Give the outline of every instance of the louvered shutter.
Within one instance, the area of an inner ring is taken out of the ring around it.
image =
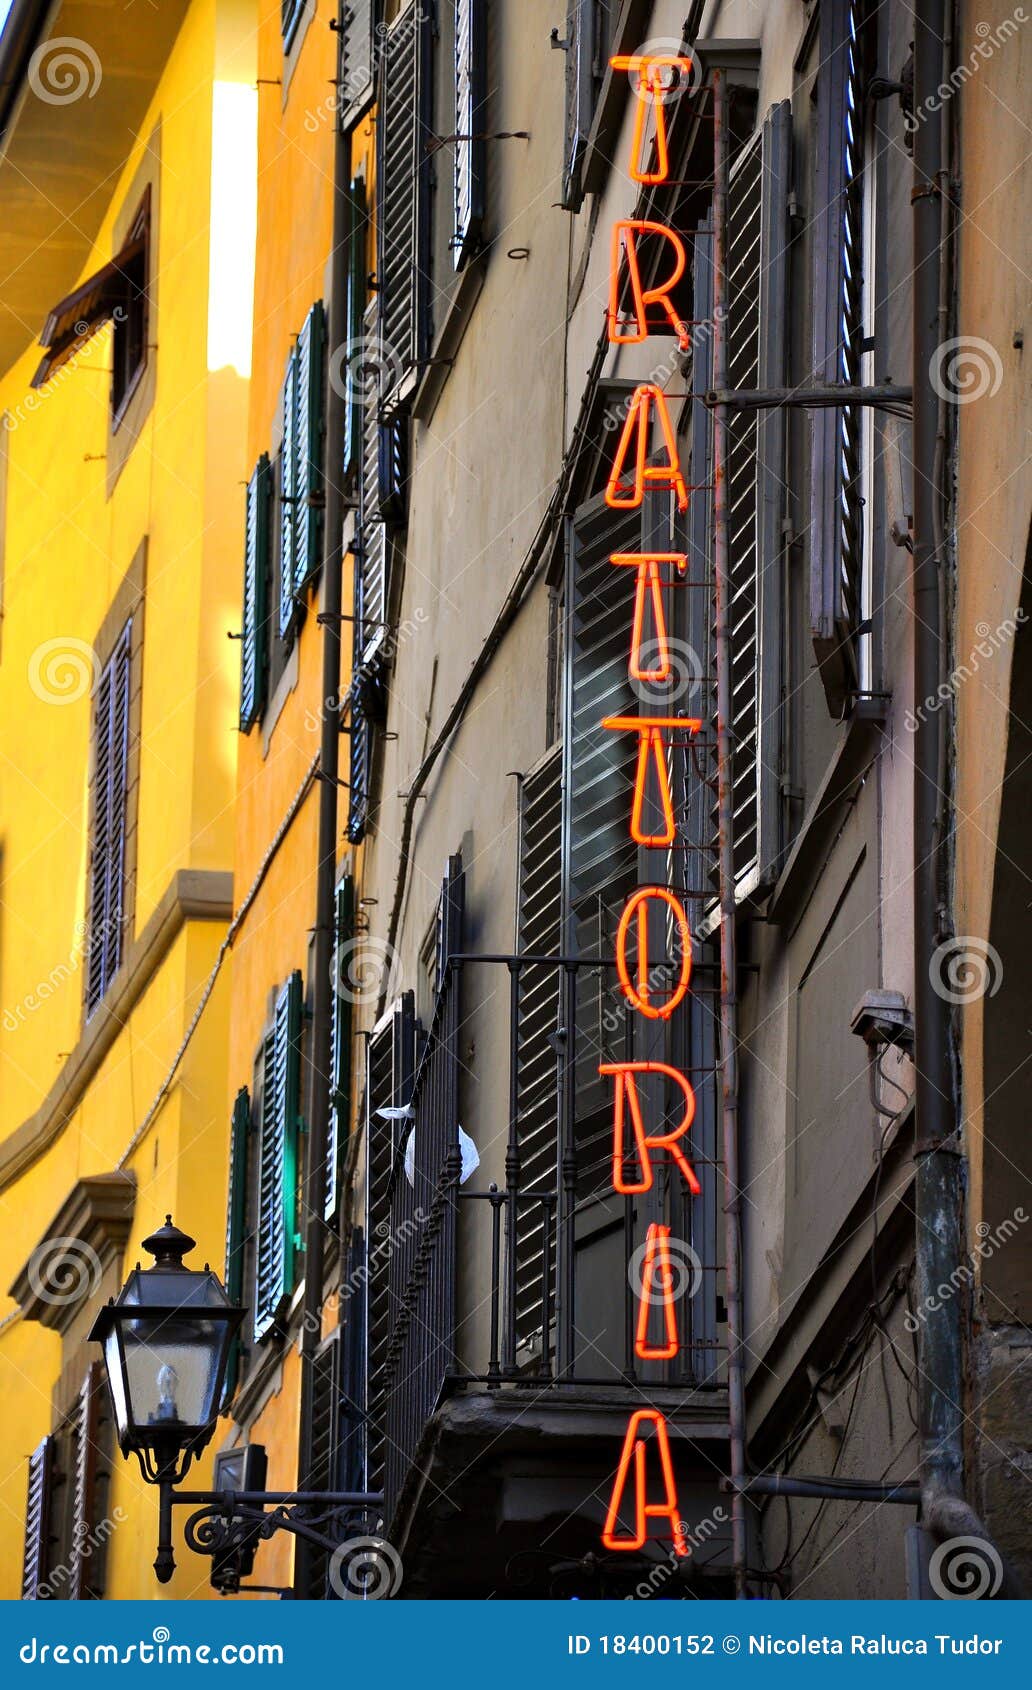
[[[362,457],[359,492],[355,579],[356,655],[359,664],[367,663],[383,640],[386,617],[388,540],[380,505],[380,365],[373,359],[367,374],[362,421]],[[366,334],[374,336],[377,308],[375,300],[366,311]]]
[[[296,348],[288,359],[283,385],[280,499],[280,561],[278,631],[281,639],[286,637],[293,624],[296,608],[294,594],[297,575],[297,526],[296,511],[300,481],[298,451],[298,358]]]
[[[376,1249],[390,1233],[389,1184],[395,1157],[407,1134],[408,1122],[384,1118],[378,1111],[405,1107],[411,1101],[416,1055],[416,1028],[413,993],[407,992],[377,1025],[367,1043],[366,1106],[367,1110],[367,1190],[369,1234],[374,1241],[369,1260],[368,1299],[368,1326],[370,1389],[373,1408],[369,1453],[371,1488],[381,1488],[385,1460],[382,1388],[382,1376],[390,1336],[389,1287],[389,1250]]]
[[[281,31],[284,53],[290,49],[299,23],[305,8],[305,0],[281,0]]]
[[[863,267],[863,152],[865,124],[861,54],[863,0],[821,0],[814,142],[814,206],[811,226],[813,371],[816,382],[857,384],[861,378]],[[857,629],[862,616],[862,546],[860,488],[860,408],[813,408],[809,413],[810,489],[811,626],[815,650],[831,703],[839,707],[858,683]]]
[[[376,27],[382,7],[371,0],[348,0],[343,9],[342,26],[339,31],[338,105],[341,131],[347,131],[356,123],[372,100],[374,83]]]
[[[351,181],[349,196],[349,240],[347,282],[347,328],[346,397],[344,417],[344,472],[346,476],[358,475],[361,460],[362,421],[364,412],[362,392],[362,363],[367,303],[369,221],[366,204],[365,183],[360,176]]]
[[[335,939],[334,990],[331,1003],[330,1100],[326,1165],[325,1218],[329,1219],[336,1210],[342,1149],[348,1133],[350,1098],[352,1001],[346,993],[348,983],[346,977],[349,954],[346,948],[354,935],[354,881],[347,875],[338,885],[335,892]]]
[[[54,1438],[48,1434],[41,1441],[29,1459],[22,1583],[22,1600],[35,1600],[47,1577],[51,1540],[51,1509],[54,1474]]]
[[[779,849],[781,660],[781,569],[784,466],[784,420],[782,411],[737,410],[731,406],[728,427],[728,508],[733,715],[734,845],[736,896],[743,899],[776,869]],[[740,390],[780,385],[783,379],[787,265],[787,200],[791,111],[786,101],[773,109],[758,137],[737,160],[730,179],[728,197],[727,278],[730,305],[727,324],[729,387]]]
[[[379,514],[385,523],[399,525],[404,522],[407,506],[408,418],[400,413],[378,427],[378,500]]]
[[[268,631],[267,608],[269,550],[269,503],[271,480],[269,459],[264,453],[259,459],[248,483],[245,510],[245,547],[241,649],[240,732],[246,733],[260,717],[265,703],[268,657]]]
[[[340,1435],[340,1400],[341,1334],[339,1329],[330,1334],[319,1346],[312,1363],[311,1415],[311,1465],[299,1488],[316,1492],[325,1492],[337,1489]],[[328,1552],[312,1546],[308,1551],[310,1589],[314,1598],[321,1599],[334,1594],[327,1589]]]
[[[346,1491],[361,1491],[367,1488],[365,1450],[367,1385],[366,1370],[366,1313],[367,1255],[363,1230],[357,1226],[352,1235],[347,1261],[347,1272],[343,1299],[340,1408],[340,1444],[337,1482],[340,1489]]]
[[[383,363],[395,377],[384,389],[383,403],[391,408],[409,386],[407,379],[425,358],[429,335],[430,274],[429,165],[432,23],[432,8],[411,0],[386,31],[381,54],[378,105],[377,211],[380,351]]]
[[[594,11],[596,0],[570,0],[567,13],[566,87],[562,203],[566,209],[579,209],[582,197],[580,175],[583,156],[590,132],[594,99],[593,61],[594,57]]]
[[[326,350],[326,322],[323,304],[320,300],[311,307],[298,338],[296,354],[297,462],[295,557],[295,592],[300,591],[321,566],[324,509],[323,446],[325,431],[324,399]]]
[[[556,1192],[558,1165],[558,1077],[556,1037],[560,1023],[560,972],[554,968],[533,964],[520,969],[517,1023],[520,1187],[523,1191]],[[553,957],[561,953],[562,839],[562,750],[557,745],[523,782],[521,796],[520,869],[518,904],[519,953]],[[517,1205],[516,1337],[519,1346],[539,1344],[543,1322],[542,1289],[546,1249],[551,1257],[553,1240],[545,1235],[545,1207],[527,1200]]]
[[[92,1561],[91,1535],[96,1525],[95,1502],[99,1450],[98,1446],[100,1398],[100,1362],[94,1362],[87,1369],[69,1426],[70,1440],[70,1471],[72,1490],[70,1505],[69,1599],[99,1598],[101,1591],[91,1586],[89,1577]]]
[[[94,711],[94,765],[93,832],[90,863],[90,918],[88,939],[86,1005],[87,1017],[97,1008],[122,960],[125,905],[125,855],[127,824],[132,621],[128,621],[98,682]]]
[[[256,1341],[272,1327],[281,1299],[293,1289],[296,1250],[298,1246],[296,1206],[298,1183],[300,1076],[300,1042],[302,1007],[302,976],[296,971],[277,995],[272,1033],[266,1041],[259,1178],[254,1328]]]
[[[237,1092],[232,1111],[227,1189],[227,1210],[225,1256],[225,1285],[231,1303],[239,1306],[244,1301],[246,1248],[248,1239],[247,1212],[249,1146],[251,1127],[251,1098],[247,1088],[243,1087]],[[223,1400],[228,1402],[234,1393],[239,1369],[240,1344],[239,1333],[234,1339],[229,1359]]]
[[[456,135],[453,174],[454,210],[453,252],[455,270],[460,270],[477,247],[483,225],[486,169],[485,112],[486,86],[487,18],[484,0],[455,0],[455,89],[454,128]]]

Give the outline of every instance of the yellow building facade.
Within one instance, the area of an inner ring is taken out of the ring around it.
[[[134,13],[132,53],[125,51],[125,15],[72,4],[51,9],[44,23],[16,3],[3,33],[5,100],[0,219],[10,232],[0,327],[0,479],[3,616],[0,658],[2,915],[0,919],[0,1201],[3,1304],[0,1325],[5,1437],[0,1469],[0,1595],[152,1596],[156,1498],[113,1448],[107,1401],[87,1330],[141,1253],[141,1241],[171,1212],[219,1269],[224,1226],[231,959],[216,968],[234,907],[238,649],[240,559],[244,534],[258,106],[254,5],[245,0],[164,3]],[[197,1566],[182,1565],[169,1594],[184,1598],[207,1590]]]

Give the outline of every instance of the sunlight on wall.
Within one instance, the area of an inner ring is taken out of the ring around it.
[[[209,371],[232,366],[241,377],[250,377],[257,185],[257,88],[243,83],[216,81],[214,85],[212,142],[210,252],[207,360]]]

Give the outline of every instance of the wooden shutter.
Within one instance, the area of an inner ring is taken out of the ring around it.
[[[21,1600],[35,1600],[46,1579],[50,1556],[51,1534],[51,1510],[54,1475],[54,1438],[48,1434],[41,1441],[29,1459]]]
[[[431,137],[429,98],[431,93],[432,9],[418,0],[411,0],[387,30],[381,54],[378,105],[377,210],[380,350],[384,366],[393,374],[382,395],[385,406],[392,407],[412,385],[407,381],[428,353],[430,291],[430,194],[428,141]]]
[[[247,1214],[249,1164],[249,1143],[251,1128],[251,1099],[247,1086],[237,1092],[232,1111],[227,1189],[227,1210],[225,1256],[225,1284],[231,1303],[239,1306],[245,1300],[245,1262],[248,1239]],[[236,1387],[240,1360],[240,1337],[237,1333],[230,1352],[224,1395],[226,1403],[232,1398]]]
[[[99,1452],[98,1443],[101,1397],[100,1362],[92,1362],[87,1370],[69,1425],[69,1465],[72,1488],[69,1517],[69,1599],[97,1598],[103,1594],[90,1579],[90,1572],[101,1564],[94,1557],[91,1536],[97,1524],[95,1503]]]
[[[744,899],[776,871],[780,848],[781,590],[784,465],[784,412],[737,409],[729,410],[728,473],[730,608],[733,684],[734,853],[736,897]],[[727,279],[730,307],[727,320],[729,388],[743,390],[782,385],[784,377],[784,326],[786,319],[788,176],[790,161],[790,106],[785,101],[771,111],[760,133],[734,164],[728,191]]]
[[[382,7],[373,0],[348,0],[343,9],[342,26],[338,31],[339,49],[338,72],[338,106],[340,126],[343,132],[353,127],[371,103],[373,95],[377,37],[375,31]]]
[[[320,300],[311,307],[298,338],[296,354],[297,458],[297,478],[295,512],[295,592],[300,591],[319,569],[322,559],[322,542],[325,499],[323,473],[325,424],[324,405],[326,350],[326,322],[323,304]]]
[[[382,1391],[382,1376],[391,1329],[389,1302],[389,1250],[376,1252],[390,1232],[389,1182],[397,1153],[405,1138],[409,1122],[383,1118],[378,1112],[384,1108],[402,1108],[411,1101],[416,1057],[416,1026],[413,994],[407,991],[376,1026],[367,1044],[366,1106],[367,1112],[367,1192],[368,1234],[374,1241],[369,1260],[368,1299],[368,1333],[371,1400],[374,1406],[374,1424],[370,1429],[369,1463],[371,1488],[381,1488],[385,1458]]]
[[[263,1087],[255,1277],[254,1328],[256,1341],[272,1327],[281,1299],[293,1289],[297,1238],[297,1202],[300,1081],[300,1042],[302,1007],[302,976],[297,970],[277,995],[272,1032],[266,1040]]]
[[[375,359],[367,377],[362,416],[362,456],[359,487],[355,582],[356,655],[358,664],[368,663],[383,641],[386,623],[388,540],[380,505],[380,369]],[[377,304],[373,301],[366,313],[366,335],[375,337]]]
[[[305,0],[281,0],[281,31],[284,53],[290,49],[305,8]]]
[[[127,823],[132,620],[128,621],[98,682],[94,712],[94,762],[93,829],[90,863],[90,912],[86,977],[86,1008],[88,1017],[100,1003],[122,959],[125,906],[125,858]]]
[[[566,40],[566,82],[562,204],[566,209],[578,210],[582,199],[581,166],[590,131],[594,104],[594,13],[596,0],[570,0],[567,11]]]
[[[556,1192],[558,1166],[558,1081],[556,1036],[560,1023],[561,971],[540,965],[521,968],[519,1008],[517,1017],[520,1186],[523,1191]],[[526,778],[522,785],[518,906],[519,953],[553,956],[561,953],[562,841],[562,748],[557,745]],[[516,1325],[517,1342],[522,1346],[538,1341],[543,1323],[542,1288],[545,1252],[553,1249],[552,1239],[545,1236],[545,1207],[526,1201],[518,1205]]]
[[[354,881],[350,875],[342,879],[335,891],[334,991],[331,1004],[330,1101],[326,1163],[325,1218],[330,1219],[337,1207],[341,1155],[349,1127],[351,1064],[352,1002],[345,992],[346,947],[354,935]]]
[[[378,503],[379,513],[385,524],[400,525],[404,523],[407,509],[408,453],[408,418],[401,412],[378,426]]]
[[[340,1441],[341,1335],[339,1328],[320,1343],[312,1362],[311,1426],[311,1465],[299,1488],[319,1492],[336,1491]],[[333,1595],[326,1590],[329,1553],[313,1545],[309,1551],[310,1593],[319,1600]]]
[[[282,398],[282,431],[280,497],[280,561],[278,631],[281,639],[286,637],[293,625],[296,609],[294,594],[298,568],[296,542],[297,536],[296,507],[300,482],[298,451],[297,403],[298,385],[298,358],[296,348],[289,357],[285,373]]]
[[[487,18],[484,0],[455,0],[455,83],[454,130],[457,138],[454,144],[453,188],[454,202],[453,257],[455,270],[461,270],[479,244],[485,207],[486,145],[485,138]]]
[[[819,384],[859,383],[863,326],[863,157],[865,118],[863,62],[864,0],[822,0],[819,21],[819,46],[814,133],[814,202],[812,224],[812,337],[814,378]],[[811,627],[815,651],[832,708],[839,709],[856,687],[858,676],[857,642],[862,611],[862,542],[860,488],[860,407],[814,408],[809,412],[810,488]]]
[[[366,202],[365,183],[360,176],[351,181],[349,196],[349,238],[347,284],[347,363],[343,470],[346,476],[358,475],[361,458],[362,422],[364,411],[362,393],[362,355],[364,351],[364,327],[367,302],[369,221]]]
[[[240,731],[247,733],[261,715],[265,703],[268,663],[268,621],[267,612],[269,545],[269,501],[271,486],[271,475],[268,455],[262,454],[247,485],[245,516],[245,548],[241,645]]]

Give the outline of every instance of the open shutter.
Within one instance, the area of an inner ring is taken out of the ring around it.
[[[34,1600],[38,1598],[40,1587],[46,1582],[51,1540],[51,1509],[54,1475],[54,1438],[48,1434],[41,1441],[29,1459],[21,1600]]]
[[[784,467],[784,412],[729,408],[728,472],[730,605],[733,682],[734,846],[736,897],[745,898],[776,870],[780,847],[781,582]],[[760,134],[734,164],[728,192],[728,376],[731,389],[755,389],[783,384],[787,267],[787,203],[790,156],[790,106],[787,101],[772,109]]]
[[[454,217],[453,245],[454,267],[460,271],[478,245],[484,216],[486,162],[485,119],[486,85],[486,8],[484,0],[455,0],[455,89]]]
[[[382,7],[373,0],[348,0],[343,9],[342,25],[338,32],[339,46],[338,77],[338,106],[341,130],[346,131],[354,126],[372,101],[374,86],[376,27]]]
[[[325,500],[323,475],[325,422],[324,405],[326,346],[326,322],[323,304],[320,300],[311,307],[298,338],[296,354],[297,464],[295,559],[295,592],[300,591],[321,566],[323,525]]]
[[[407,507],[408,418],[401,412],[378,427],[378,500],[379,514],[385,523],[400,525],[404,523]]]
[[[282,432],[280,498],[280,561],[278,631],[281,639],[286,637],[292,627],[296,608],[294,594],[297,575],[297,530],[296,509],[300,482],[298,452],[297,402],[298,384],[298,358],[296,348],[289,357],[285,373],[282,398]]]
[[[255,1302],[255,1339],[259,1339],[272,1327],[281,1299],[293,1289],[296,1251],[298,1246],[296,1213],[298,1180],[300,1076],[300,1041],[302,1006],[302,976],[297,970],[277,995],[272,1032],[266,1042],[259,1181]]]
[[[359,490],[355,582],[355,631],[357,664],[367,663],[383,640],[386,620],[388,540],[380,504],[380,447],[381,427],[379,403],[381,395],[379,366],[373,366],[367,373],[362,418],[362,453]],[[366,335],[375,337],[377,306],[375,300],[368,308],[366,316]]]
[[[93,832],[90,865],[90,914],[87,967],[86,1008],[88,1017],[99,1004],[122,960],[125,893],[125,856],[127,821],[132,620],[123,630],[98,683],[94,713],[94,767]]]
[[[517,1023],[520,1188],[553,1193],[557,1188],[558,1146],[558,1083],[556,1035],[560,1024],[560,972],[556,969],[535,964],[520,969]],[[519,953],[552,957],[561,953],[562,841],[562,750],[556,745],[522,784],[518,908]],[[546,1252],[552,1252],[553,1240],[545,1234],[545,1207],[526,1201],[517,1206],[516,1335],[520,1347],[538,1343],[545,1318],[542,1303],[543,1272]]]
[[[329,1219],[337,1207],[341,1153],[348,1134],[350,1101],[352,1002],[346,991],[347,947],[354,934],[354,880],[349,874],[338,884],[335,894],[335,920],[334,989],[331,1006],[330,1082],[331,1088],[326,1166],[325,1218]]]
[[[102,1592],[91,1585],[89,1577],[92,1566],[100,1566],[91,1557],[91,1546],[88,1541],[97,1523],[95,1503],[98,1466],[98,1441],[100,1410],[100,1362],[90,1363],[82,1384],[70,1424],[70,1472],[72,1487],[69,1521],[69,1598],[74,1600],[100,1597]]]
[[[416,1057],[416,1028],[413,993],[407,992],[376,1026],[367,1043],[366,1107],[367,1111],[367,1175],[368,1235],[379,1243],[390,1234],[389,1182],[397,1151],[406,1134],[408,1122],[382,1116],[380,1110],[405,1108],[411,1100]],[[369,1259],[368,1302],[368,1333],[371,1400],[374,1406],[374,1423],[370,1430],[370,1486],[379,1489],[384,1470],[385,1452],[383,1423],[382,1376],[390,1337],[389,1276],[390,1252],[377,1251],[375,1244]]]
[[[259,459],[247,487],[245,514],[245,548],[241,650],[240,731],[246,733],[260,717],[265,703],[268,657],[268,632],[267,609],[269,551],[269,503],[271,480],[269,459],[264,453]]]
[[[364,180],[356,176],[351,182],[349,196],[349,236],[347,286],[347,378],[344,423],[344,472],[347,477],[358,473],[360,463],[363,410],[363,377],[364,325],[367,302],[369,224]]]
[[[365,1453],[367,1388],[366,1365],[366,1289],[368,1273],[364,1230],[357,1226],[352,1234],[347,1263],[347,1272],[343,1297],[340,1409],[340,1445],[338,1471],[339,1488],[346,1491],[362,1491],[366,1488],[366,1458]]]
[[[864,0],[822,0],[819,22],[819,68],[817,73],[814,145],[814,202],[812,226],[812,335],[814,379],[821,384],[858,384],[861,378],[863,271],[863,151],[865,126],[861,53]],[[814,646],[831,705],[838,709],[858,683],[858,628],[862,617],[862,544],[860,487],[860,409],[856,407],[810,409],[810,497],[811,621]]]
[[[583,155],[590,133],[594,100],[594,13],[596,0],[570,0],[567,11],[566,92],[563,171],[562,182],[562,204],[567,209],[578,210],[582,199],[580,175]]]
[[[251,1128],[251,1098],[247,1088],[243,1087],[237,1092],[232,1112],[227,1190],[227,1210],[225,1256],[225,1286],[231,1302],[238,1306],[244,1302],[245,1282],[245,1261],[248,1238],[247,1217],[249,1143]],[[236,1388],[240,1355],[240,1337],[237,1333],[230,1352],[223,1400],[229,1402]]]
[[[381,50],[378,107],[377,210],[379,303],[379,335],[382,357],[396,375],[382,395],[385,406],[392,407],[409,387],[408,378],[425,358],[429,335],[430,274],[429,162],[432,26],[432,8],[410,0],[387,30]]]

